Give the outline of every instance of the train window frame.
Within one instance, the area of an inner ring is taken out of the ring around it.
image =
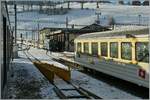
[[[96,56],[94,57],[98,56],[98,42],[91,42],[91,52],[92,56]],[[93,49],[94,51],[93,46],[95,43],[97,46],[97,47],[96,51],[97,49],[96,54],[94,53],[93,55]]]
[[[132,42],[121,42],[121,59],[128,60],[130,60],[131,62],[132,58]],[[130,47],[131,51],[130,49],[131,54],[129,59],[124,57],[123,58],[123,54],[122,50],[123,52],[122,47],[124,43],[129,43],[130,45]]]
[[[101,56],[106,57],[108,57],[108,43],[107,42],[101,42],[100,45],[101,52]],[[106,55],[102,55],[103,53],[102,54],[103,49],[102,51],[102,45],[105,44],[106,43],[106,50],[103,51],[106,51]]]
[[[83,53],[85,54],[89,54],[89,46],[89,42],[84,42],[83,45]],[[85,49],[85,44],[88,44],[88,47]],[[86,51],[87,48],[88,50]]]
[[[109,46],[110,50],[110,57],[114,58],[118,58],[119,56],[119,46],[118,48],[119,44],[118,42],[110,42],[110,48]],[[117,45],[117,56],[115,56],[111,55],[112,50],[111,45],[113,44],[116,43]]]
[[[147,43],[148,45],[148,54],[149,52],[149,42],[136,42],[135,45],[135,58],[137,62],[148,63],[149,63],[149,53],[148,56],[148,61],[142,61],[138,60],[137,56],[137,52],[138,48],[137,47],[137,43]]]

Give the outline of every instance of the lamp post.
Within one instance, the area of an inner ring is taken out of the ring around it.
[[[15,17],[15,46],[17,42],[17,6],[18,5],[14,4]]]
[[[39,30],[40,26],[38,21],[38,38],[37,43],[38,41],[37,46],[39,49],[40,43],[39,45],[40,39],[40,34]]]
[[[33,20],[33,22],[37,23],[37,36],[36,34],[37,38],[37,42],[35,43],[37,43],[37,47],[39,47],[40,38],[40,34],[39,30],[40,32],[39,28],[40,30],[40,25],[39,20]],[[39,19],[39,18],[38,17],[38,19]]]
[[[138,17],[139,15],[139,26],[141,23],[141,15],[139,13]]]

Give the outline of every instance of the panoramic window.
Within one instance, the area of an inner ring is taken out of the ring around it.
[[[102,42],[104,43],[101,43],[101,56],[108,56],[108,47],[106,42]]]
[[[85,44],[84,42],[84,53],[88,54],[89,52],[89,45],[87,41]]]
[[[77,52],[80,53],[81,53],[81,43],[77,43]]]
[[[148,44],[149,46],[148,42],[137,42],[136,45],[136,60],[142,62],[149,62],[149,48]]]
[[[127,60],[131,60],[132,58],[132,44],[129,42],[125,42],[121,44],[121,58]]]
[[[111,43],[110,44],[110,57],[117,58],[118,58],[118,43],[117,42],[113,42]]]
[[[97,56],[98,54],[98,43],[94,42],[95,43],[92,43],[91,47],[92,45],[92,55]]]

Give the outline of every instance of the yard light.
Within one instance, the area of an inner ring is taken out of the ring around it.
[[[141,23],[141,15],[139,13],[138,17],[139,15],[139,26]]]

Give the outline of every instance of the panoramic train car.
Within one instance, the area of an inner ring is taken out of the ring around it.
[[[1,97],[3,98],[4,89],[6,88],[7,80],[7,76],[9,68],[10,62],[12,55],[11,56],[12,52],[12,44],[13,42],[12,31],[10,31],[11,27],[10,28],[10,23],[8,13],[7,6],[5,2],[0,2],[1,8],[0,6],[1,10],[1,14],[0,12],[1,16],[0,14],[1,18],[0,16],[1,20],[1,26],[0,24],[1,29],[0,32],[1,30],[0,35],[0,42],[1,40],[0,45],[0,59],[1,75]]]
[[[85,68],[92,69],[112,76],[131,82],[144,87],[149,88],[149,42],[148,38],[149,34],[149,29],[147,28],[138,28],[140,29],[125,30],[121,30],[101,32],[86,34],[82,35],[75,39],[75,42],[74,40],[76,46],[75,51],[75,61]]]

